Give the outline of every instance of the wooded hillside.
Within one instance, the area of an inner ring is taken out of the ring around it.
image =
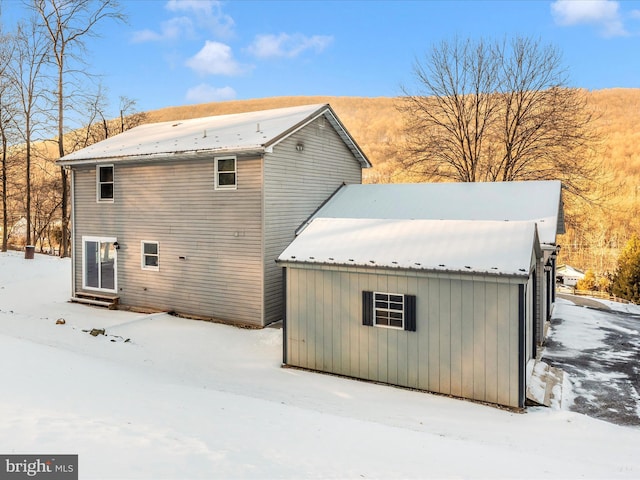
[[[605,179],[609,194],[604,201],[596,203],[565,197],[565,209],[568,232],[558,240],[562,247],[559,261],[584,270],[591,269],[599,276],[614,272],[619,251],[633,233],[640,234],[640,127],[640,89],[612,89],[588,92],[589,103],[598,116],[595,126],[601,137],[600,156],[609,178]],[[329,103],[374,165],[364,172],[364,183],[393,183],[426,181],[406,173],[401,164],[403,149],[403,117],[396,107],[399,100],[395,98],[329,97],[283,97],[202,104],[168,108],[136,114],[128,118],[132,125],[122,127],[120,118],[113,121],[111,136],[138,123],[159,122],[307,104]],[[43,225],[42,234],[37,228],[34,236],[40,241],[40,235],[48,235],[60,201],[60,194],[54,183],[56,167],[52,161],[56,156],[54,143],[48,142],[38,146],[40,160],[34,176],[38,198],[35,203],[35,225]],[[106,125],[98,124],[69,134],[68,144],[81,146],[104,138]],[[9,176],[18,182],[10,187],[13,192],[10,225],[16,224],[21,217],[23,197],[20,172],[15,172]],[[18,162],[11,170],[22,168]],[[45,175],[42,181],[38,179],[41,174]]]
[[[600,155],[606,170],[611,176],[608,181],[611,192],[602,204],[566,200],[568,232],[559,239],[562,246],[560,260],[582,269],[592,269],[600,274],[611,272],[615,269],[618,252],[633,232],[639,233],[640,151],[640,89],[607,89],[587,93],[590,105],[597,114],[596,127],[602,140]],[[365,183],[393,183],[422,181],[405,173],[399,162],[402,154],[403,132],[403,119],[396,107],[398,98],[313,97],[284,97],[225,102],[165,108],[147,113],[147,122],[166,121],[316,103],[329,103],[372,162],[375,167],[365,172]]]

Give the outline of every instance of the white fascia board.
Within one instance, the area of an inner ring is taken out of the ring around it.
[[[113,163],[117,164],[128,163],[139,163],[152,162],[160,160],[188,160],[202,157],[208,155],[213,155],[217,156],[230,154],[241,155],[252,155],[250,154],[261,155],[269,150],[261,146],[253,146],[251,147],[245,147],[241,149],[233,148],[227,148],[211,150],[201,150],[185,152],[174,152],[140,155],[101,157],[79,160],[57,161],[58,164],[65,167],[71,167],[79,165],[91,165],[107,163]]]
[[[320,109],[316,114],[311,116],[305,121],[301,123],[297,126],[284,134],[271,143],[268,143],[268,153],[272,153],[274,147],[292,135],[299,131],[319,118],[327,114],[330,116],[329,121],[343,140],[351,148],[349,148],[362,166],[364,168],[370,168],[373,166],[364,154],[351,135],[347,131],[334,113],[329,105],[325,105],[324,108]]]
[[[326,261],[316,262],[303,260],[281,259],[279,258],[274,261],[282,267],[297,267],[306,266],[317,269],[328,269],[341,268],[373,271],[374,270],[380,270],[398,272],[422,272],[426,274],[438,274],[465,275],[475,277],[482,276],[508,278],[527,279],[531,275],[531,271],[513,271],[509,272],[486,270],[473,270],[442,267],[418,267],[379,265],[374,264],[335,262]]]

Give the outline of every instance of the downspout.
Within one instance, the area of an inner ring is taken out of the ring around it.
[[[552,262],[551,266],[552,270],[552,281],[553,285],[552,292],[551,301],[552,305],[554,305],[556,301],[556,287],[555,289],[556,283],[556,258],[554,255],[552,258]]]
[[[538,281],[538,273],[539,269],[536,267],[533,276],[533,290],[535,297],[533,304],[533,309],[532,316],[533,320],[532,343],[532,357],[533,359],[537,358],[537,346],[539,343],[542,336],[541,331],[542,329],[540,324],[542,316],[542,312],[540,310],[541,303],[545,301],[541,292],[539,291],[541,287]]]
[[[518,404],[519,408],[525,408],[526,390],[526,292],[524,284],[519,284],[518,287]]]
[[[76,277],[75,273],[76,261],[76,253],[75,230],[75,171],[71,168],[70,188],[71,204],[70,220],[71,244],[71,254],[70,254],[72,266],[71,271],[72,281],[71,279],[72,293],[72,297],[76,297]]]
[[[282,320],[282,327],[283,349],[283,354],[282,361],[283,365],[286,365],[288,360],[287,355],[287,267],[283,267],[282,270],[283,305]]]

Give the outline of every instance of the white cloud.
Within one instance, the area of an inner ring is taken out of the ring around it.
[[[325,49],[333,40],[333,37],[317,35],[309,37],[299,34],[290,35],[285,33],[277,35],[270,34],[257,36],[252,44],[248,48],[249,53],[259,58],[287,57],[290,58],[295,57],[307,50],[314,50],[318,53]]]
[[[565,26],[569,26],[581,24],[586,24],[599,25],[602,30],[602,34],[606,36],[622,36],[627,35],[627,31],[625,30],[619,10],[619,2],[612,0],[557,0],[551,4],[552,14],[557,24]]]
[[[192,36],[194,30],[192,21],[186,17],[175,17],[161,24],[161,28],[159,32],[148,29],[134,32],[132,41],[135,43],[140,43],[154,41],[165,41],[178,40],[186,36]]]
[[[208,34],[211,33],[218,37],[226,38],[231,36],[233,32],[234,22],[232,18],[222,12],[221,2],[213,0],[169,0],[165,7],[169,12],[174,12],[179,15],[161,23],[159,31],[149,29],[133,32],[133,42],[137,43],[157,41],[172,41],[195,37],[198,30],[206,30]]]
[[[195,71],[201,74],[216,75],[225,75],[230,76],[237,75],[243,72],[244,68],[240,66],[233,57],[231,48],[227,45],[219,42],[211,41],[206,41],[204,47],[194,56],[187,60],[186,65]]]
[[[203,83],[189,89],[186,94],[186,100],[193,103],[203,103],[217,101],[222,101],[231,100],[236,98],[236,93],[234,89],[228,86],[220,88],[215,87],[211,85]]]
[[[141,30],[133,33],[132,40],[135,43],[142,43],[152,41],[158,41],[162,39],[162,35],[149,29]]]
[[[222,12],[222,2],[215,0],[169,0],[164,8],[173,12],[182,12],[192,15],[195,21],[199,26],[208,30],[217,36],[227,38],[232,35],[235,23],[232,17]]]

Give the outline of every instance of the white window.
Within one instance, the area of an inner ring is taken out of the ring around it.
[[[374,292],[374,325],[404,329],[404,295],[388,293]]]
[[[96,170],[97,184],[97,201],[102,202],[114,202],[114,169],[113,165],[99,165]]]
[[[141,241],[141,266],[143,270],[150,270],[159,271],[159,243],[154,241]]]
[[[362,324],[366,326],[374,326],[397,329],[415,332],[417,325],[417,319],[416,296],[407,294],[375,292],[367,291],[362,291]]]
[[[217,157],[214,159],[215,163],[215,189],[236,189],[237,185],[237,161],[235,156],[231,156],[229,157]]]

